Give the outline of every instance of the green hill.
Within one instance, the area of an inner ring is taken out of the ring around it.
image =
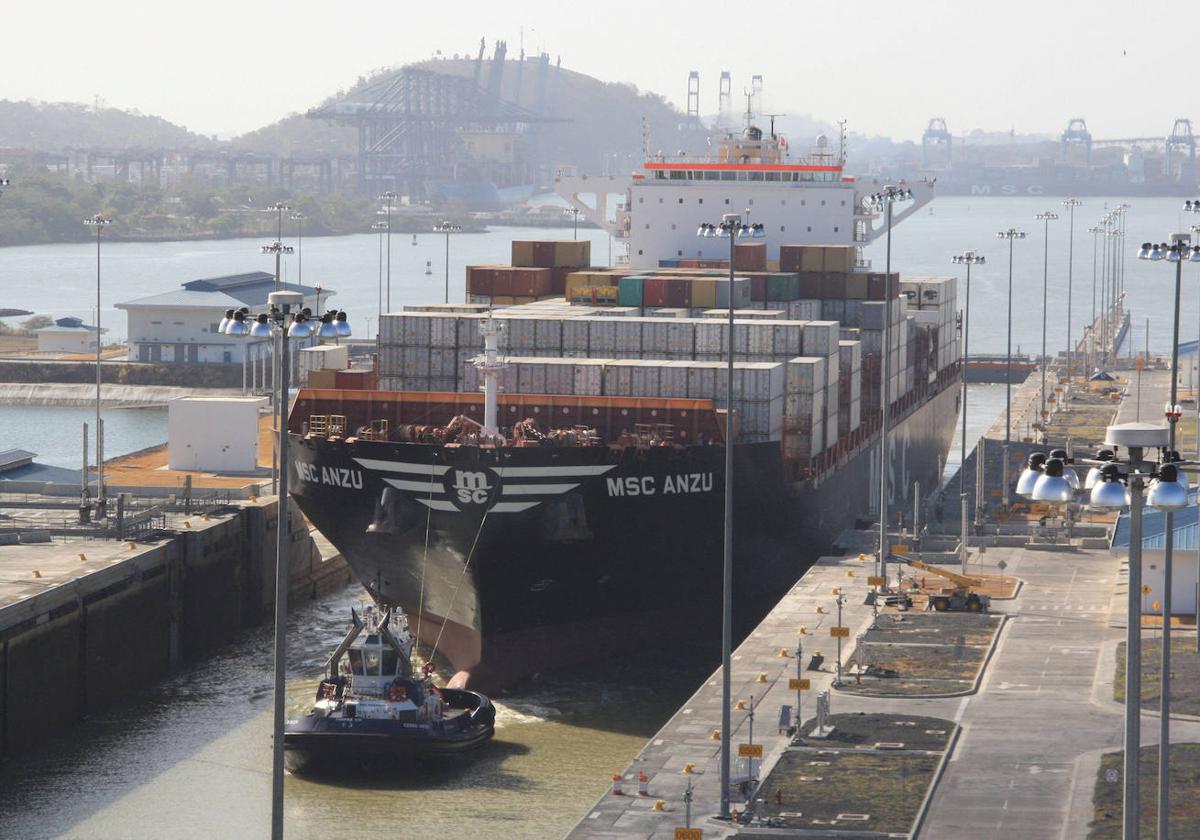
[[[215,143],[209,138],[189,131],[162,118],[113,108],[96,108],[78,103],[42,103],[23,101],[0,100],[0,147],[48,151],[58,151],[68,147],[149,148],[207,147]]]

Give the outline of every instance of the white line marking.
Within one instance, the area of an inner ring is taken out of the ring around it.
[[[539,501],[531,502],[499,502],[492,506],[491,511],[497,513],[520,512],[534,507],[542,503]]]
[[[386,472],[392,472],[413,473],[427,476],[431,475],[438,476],[443,475],[452,468],[446,465],[426,464],[421,464],[387,461],[375,459],[363,459],[355,458],[354,460],[365,468]]]
[[[416,500],[434,510],[449,512],[457,511],[456,505],[448,501],[437,499],[433,500],[422,498]]]
[[[563,484],[512,484],[504,483],[501,489],[502,495],[525,495],[558,494],[565,493],[579,486],[579,483]]]
[[[960,723],[971,698],[969,697],[963,697],[960,701],[953,719],[956,724]]]
[[[414,481],[398,479],[385,478],[384,481],[388,484],[396,488],[419,494],[425,494],[442,495],[444,491],[440,481]]]
[[[501,465],[494,468],[502,478],[543,477],[570,477],[593,476],[601,475],[616,468],[616,465],[593,466],[522,467],[508,467]]]

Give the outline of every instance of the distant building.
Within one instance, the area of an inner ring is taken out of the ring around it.
[[[266,309],[270,292],[275,291],[274,276],[264,271],[188,281],[180,289],[116,304],[128,314],[129,361],[185,363],[242,363],[248,341],[218,333],[218,327],[227,310],[247,307],[255,313]],[[304,293],[304,304],[318,314],[334,293],[326,289],[321,290],[319,307],[316,288],[283,283],[279,289]]]
[[[81,485],[81,471],[39,463],[35,461],[37,454],[26,450],[16,449],[0,450],[0,482],[8,481]]]
[[[58,353],[73,353],[96,352],[97,330],[95,326],[84,324],[82,319],[74,317],[63,317],[55,320],[53,325],[33,330],[37,340],[37,352]],[[109,329],[101,327],[100,334],[106,333]]]

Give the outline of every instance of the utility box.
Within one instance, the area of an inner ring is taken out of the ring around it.
[[[185,397],[169,402],[168,431],[168,469],[223,473],[252,473],[258,469],[259,420],[260,408],[268,402],[263,398]]]

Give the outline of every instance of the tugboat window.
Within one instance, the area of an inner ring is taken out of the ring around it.
[[[380,661],[380,652],[373,650],[364,651],[364,659],[366,674],[374,676],[379,675]]]
[[[398,674],[397,665],[397,656],[394,650],[388,649],[383,652],[383,662],[382,675],[387,676]]]
[[[352,673],[356,675],[363,675],[364,673],[363,669],[361,651],[352,649],[348,653]]]

